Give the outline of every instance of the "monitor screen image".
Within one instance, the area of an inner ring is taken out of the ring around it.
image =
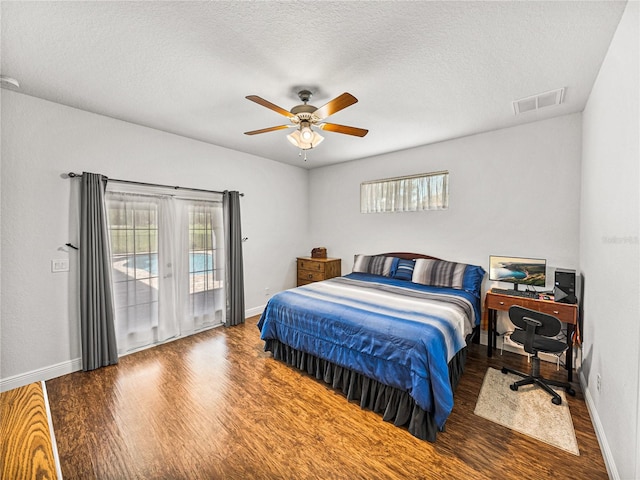
[[[508,282],[510,283],[544,287],[546,282],[546,260],[520,257],[490,256],[489,275],[489,280],[494,281]]]

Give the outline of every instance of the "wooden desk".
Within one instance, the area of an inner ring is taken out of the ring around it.
[[[506,311],[513,305],[518,305],[530,309],[553,315],[567,325],[567,342],[568,348],[566,352],[566,359],[565,363],[568,374],[568,381],[571,382],[573,370],[572,363],[572,353],[573,335],[578,319],[578,305],[562,303],[552,301],[513,296],[488,292],[487,291],[484,304],[486,313],[488,317],[488,349],[487,353],[490,358],[496,345],[497,311]]]

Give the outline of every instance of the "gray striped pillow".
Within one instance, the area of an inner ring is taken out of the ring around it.
[[[393,263],[394,258],[382,255],[370,256],[357,254],[355,257],[353,272],[362,273],[367,273],[385,276],[391,276]]]
[[[459,289],[463,289],[464,276],[467,264],[451,262],[441,260],[425,259],[417,259],[415,265],[411,282],[438,287],[446,287]]]

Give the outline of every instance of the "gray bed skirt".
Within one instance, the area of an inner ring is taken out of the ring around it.
[[[361,408],[371,410],[382,415],[384,421],[392,422],[399,427],[406,427],[411,434],[420,439],[435,442],[438,428],[431,414],[419,407],[407,392],[383,384],[370,378],[307,353],[295,349],[276,340],[267,340],[265,344],[265,351],[271,351],[274,358],[297,368],[343,392],[349,401],[359,402]],[[467,348],[463,348],[449,363],[449,379],[454,390],[463,372],[466,358]]]

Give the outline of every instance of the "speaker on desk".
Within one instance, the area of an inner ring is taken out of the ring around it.
[[[575,270],[563,269],[558,268],[555,272],[554,297],[556,302],[575,304],[577,303],[576,290],[576,275]]]

